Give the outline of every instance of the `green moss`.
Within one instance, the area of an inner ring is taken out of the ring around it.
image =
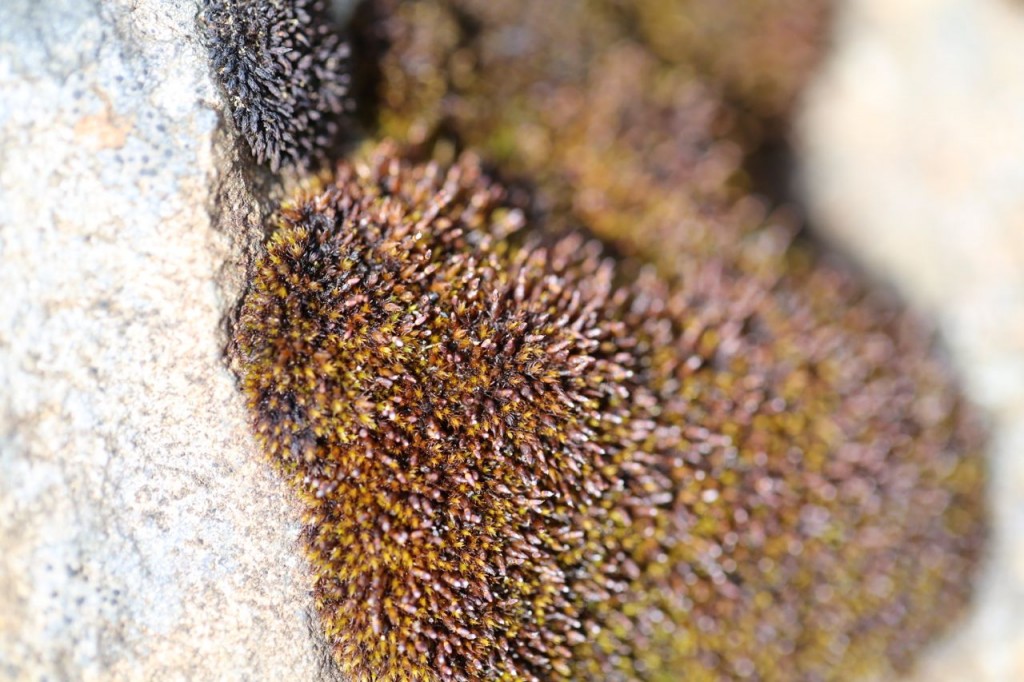
[[[307,508],[306,544],[315,572],[317,604],[340,668],[355,681],[472,680],[835,680],[899,670],[963,608],[984,534],[980,433],[921,325],[845,271],[790,243],[786,231],[746,219],[693,220],[671,232],[670,278],[610,258],[591,237],[523,228],[525,217],[467,156],[451,168],[408,163],[386,144],[362,162],[342,164],[331,186],[284,209],[259,260],[237,324],[234,357],[263,448],[300,494]]]

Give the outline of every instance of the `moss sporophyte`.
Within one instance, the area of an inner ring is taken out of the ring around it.
[[[451,166],[405,161],[395,145],[385,143],[357,160],[342,162],[326,190],[298,197],[281,210],[255,267],[236,327],[234,355],[260,444],[306,505],[304,541],[313,570],[316,604],[339,668],[353,681],[546,680],[843,680],[898,671],[963,608],[983,539],[981,435],[926,331],[894,302],[769,227],[737,229],[724,222],[702,236],[720,246],[679,254],[672,274],[614,259],[600,242],[578,231],[556,236],[536,228],[467,153]]]

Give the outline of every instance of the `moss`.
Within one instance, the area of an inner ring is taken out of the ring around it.
[[[755,228],[765,213],[746,198],[754,181],[747,168],[781,134],[779,120],[815,63],[824,23],[823,3],[799,6],[779,0],[737,0],[724,4],[749,6],[752,19],[723,23],[714,40],[696,44],[685,54],[665,54],[658,45],[672,40],[655,37],[649,15],[665,5],[652,0],[637,3],[591,0],[559,2],[490,3],[477,0],[374,0],[360,34],[382,33],[385,46],[373,83],[380,107],[378,127],[381,134],[405,141],[415,155],[437,157],[438,142],[478,150],[509,182],[529,186],[534,210],[552,232],[583,223],[621,252],[657,261],[667,276],[675,266],[666,260],[666,238],[683,249],[684,225],[708,226],[725,222]],[[714,2],[678,2],[663,30],[667,33],[719,12]],[[740,67],[724,56],[740,54],[747,86],[728,75]],[[721,43],[714,59],[707,55],[711,45]],[[776,17],[760,22],[761,34],[753,18]],[[779,64],[790,70],[776,74]]]
[[[720,84],[729,100],[762,118],[782,118],[789,113],[825,49],[832,8],[829,2],[814,0],[609,0],[618,10],[623,21],[634,27],[633,33],[661,59],[671,64],[691,64],[706,78]]]
[[[467,155],[450,168],[405,162],[386,144],[362,162],[343,163],[326,191],[300,198],[283,210],[259,260],[237,324],[234,357],[262,446],[304,501],[317,604],[340,668],[354,680],[835,680],[905,669],[914,653],[961,611],[983,538],[981,436],[923,327],[882,294],[868,291],[850,274],[789,243],[786,231],[741,221],[694,225],[669,279],[607,255],[600,243],[578,232],[557,238],[540,229],[524,229],[525,217]]]
[[[227,93],[234,121],[258,163],[267,163],[276,172],[282,163],[307,168],[321,160],[339,133],[338,116],[346,110],[349,85],[347,66],[349,48],[330,24],[323,0],[204,0],[201,18],[215,75]]]

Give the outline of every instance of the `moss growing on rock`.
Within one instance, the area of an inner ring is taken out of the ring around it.
[[[338,116],[346,110],[349,85],[348,61],[349,46],[331,25],[324,0],[204,0],[201,18],[215,75],[228,94],[233,120],[258,163],[267,163],[275,172],[284,164],[307,168],[322,160],[339,133]]]
[[[449,169],[406,163],[387,145],[360,163],[343,163],[327,189],[284,208],[258,262],[237,323],[234,356],[261,444],[307,506],[305,539],[315,574],[317,603],[339,666],[353,680],[836,680],[904,669],[919,646],[942,630],[964,604],[983,537],[981,437],[923,328],[882,295],[866,291],[844,270],[817,261],[775,228],[693,227],[694,246],[673,268],[683,286],[607,256],[599,243],[578,233],[556,239],[521,229],[525,219],[468,156]]]

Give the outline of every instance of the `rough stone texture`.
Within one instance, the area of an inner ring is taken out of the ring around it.
[[[1024,679],[1024,5],[1006,0],[852,0],[846,4],[838,25],[837,49],[807,101],[801,129],[805,189],[818,227],[939,317],[974,398],[989,409],[994,423],[991,500],[995,518],[995,536],[989,563],[973,615],[960,634],[921,666],[921,681],[1011,681]]]
[[[297,521],[284,488],[255,453],[240,397],[222,360],[222,317],[237,298],[238,265],[229,258],[245,249],[241,177],[220,171],[235,168],[232,145],[215,146],[221,97],[211,84],[205,52],[195,37],[196,2],[155,0],[3,0],[0,4],[0,416],[0,679],[102,680],[315,679],[323,663],[306,609],[310,605],[296,543]],[[239,233],[215,229],[214,215]]]

